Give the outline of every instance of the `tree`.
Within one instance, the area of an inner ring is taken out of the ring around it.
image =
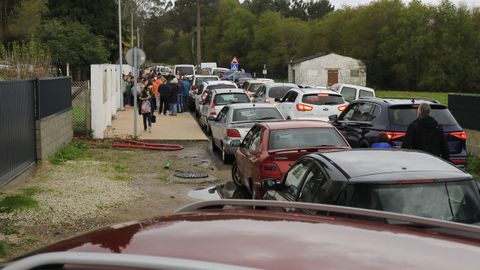
[[[334,10],[334,6],[327,0],[322,0],[318,1],[312,1],[308,3],[306,8],[307,14],[309,20],[317,20],[323,18],[325,15]]]
[[[13,39],[20,40],[25,40],[34,35],[37,29],[41,22],[42,16],[48,12],[47,0],[22,0],[19,5],[14,8],[11,13],[9,17],[9,21],[7,27],[7,35]]]

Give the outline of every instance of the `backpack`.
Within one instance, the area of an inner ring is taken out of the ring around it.
[[[151,105],[150,101],[147,100],[143,102],[141,108],[141,113],[150,113],[151,111]]]

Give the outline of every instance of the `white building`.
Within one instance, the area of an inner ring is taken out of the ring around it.
[[[366,84],[366,67],[362,61],[349,57],[344,56],[333,53],[327,54],[321,53],[315,55],[294,61],[291,61],[288,66],[288,78],[289,82],[302,85],[319,86],[329,86],[338,83],[344,83],[365,86]]]

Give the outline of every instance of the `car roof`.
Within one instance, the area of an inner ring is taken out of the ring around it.
[[[345,86],[354,88],[358,88],[363,90],[376,91],[372,88],[371,88],[364,86],[349,84],[344,83],[341,83],[333,85],[337,87]]]
[[[201,82],[207,84],[207,86],[210,85],[220,85],[222,84],[235,85],[233,82],[226,80],[216,80],[212,81],[209,81]]]
[[[282,121],[270,122],[260,123],[260,125],[264,125],[270,129],[271,130],[291,129],[298,128],[333,128],[333,125],[331,123],[319,120],[302,120],[299,119],[295,120],[290,120]]]
[[[235,88],[222,88],[218,89],[215,89],[211,90],[213,94],[214,91],[215,93],[216,94],[233,93],[242,93],[246,95],[243,89]]]
[[[459,179],[472,178],[472,176],[440,158],[427,153],[413,150],[397,149],[354,149],[347,151],[334,151],[318,153],[314,154],[325,158],[331,164],[337,167],[350,181],[365,182],[379,182],[403,180],[407,181],[423,179]]]
[[[270,82],[264,82],[267,87],[267,90],[273,87],[279,87],[284,86],[293,88],[297,88],[299,87],[295,84],[291,83],[286,83]]]
[[[199,75],[195,75],[194,78],[211,77],[220,78],[216,75],[205,75],[197,74]]]
[[[325,93],[332,94],[338,96],[342,96],[339,93],[332,90],[327,89],[309,88],[304,88],[300,89],[295,89],[297,90],[304,93],[305,94],[310,94]]]
[[[253,108],[275,108],[277,107],[272,104],[266,103],[234,103],[236,104],[231,104],[225,105],[229,107],[230,107],[234,109]]]
[[[420,229],[397,226],[379,222],[364,221],[332,216],[321,216],[298,214],[288,214],[263,210],[233,209],[227,210],[221,209],[186,213],[171,216],[159,217],[139,222],[116,225],[60,242],[37,251],[32,254],[61,251],[136,254],[218,262],[264,269],[352,269],[352,264],[357,269],[422,269],[426,268],[431,269],[476,269],[480,255],[478,241],[438,235]]]

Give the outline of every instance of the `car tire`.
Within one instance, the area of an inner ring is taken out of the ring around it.
[[[293,119],[289,116],[287,116],[286,120],[290,120]]]
[[[232,156],[226,153],[225,148],[222,142],[221,148],[221,152],[222,160],[224,164],[228,164],[231,163],[232,159]]]
[[[231,169],[232,174],[232,178],[233,182],[236,186],[241,187],[243,186],[238,170],[237,162],[235,160],[232,165],[232,171]]]
[[[212,151],[215,152],[217,152],[219,149],[216,145],[212,136],[211,141]]]

